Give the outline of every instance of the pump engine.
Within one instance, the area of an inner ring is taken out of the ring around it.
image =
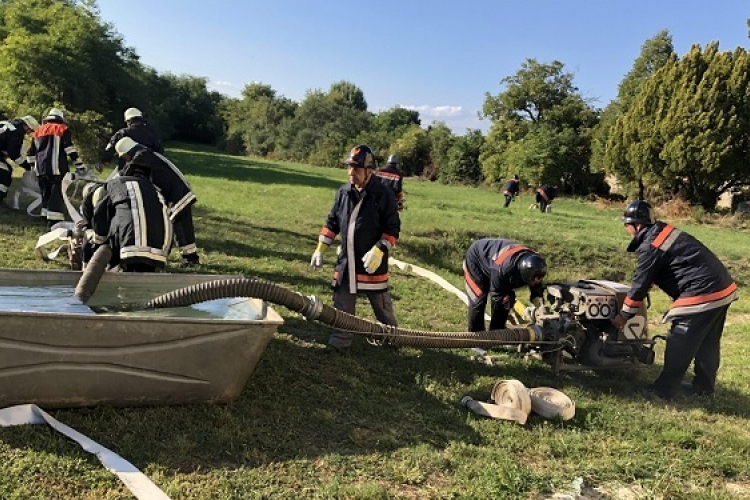
[[[543,341],[522,346],[523,351],[537,353],[557,371],[567,371],[581,369],[597,369],[636,364],[652,364],[655,356],[653,348],[655,341],[648,336],[646,304],[644,304],[635,316],[627,322],[623,330],[619,331],[612,325],[611,320],[620,310],[629,287],[619,283],[601,280],[584,280],[569,284],[551,284],[547,286],[546,304],[530,311],[531,320],[542,332]]]

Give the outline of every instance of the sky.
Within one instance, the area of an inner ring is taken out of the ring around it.
[[[269,85],[280,95],[301,103],[308,90],[327,90],[335,82],[346,80],[362,89],[370,111],[379,112],[398,106],[419,110],[423,127],[439,119],[461,136],[469,129],[489,130],[490,121],[478,119],[487,93],[496,95],[504,90],[502,79],[514,75],[528,58],[544,63],[560,60],[585,99],[602,109],[616,96],[619,83],[630,70],[644,42],[666,28],[672,36],[675,50],[682,57],[693,44],[705,45],[718,40],[720,49],[750,48],[747,21],[750,16],[750,3],[746,0],[599,0],[557,1],[535,0],[218,0],[98,0],[102,20],[111,23],[127,46],[134,48],[142,63],[162,73],[206,77],[210,89],[237,98],[245,85],[254,81]]]

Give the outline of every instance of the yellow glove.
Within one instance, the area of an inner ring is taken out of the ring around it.
[[[328,247],[329,246],[323,243],[324,242],[319,242],[317,247],[311,258],[310,265],[311,269],[316,270],[320,270],[323,265],[323,254]]]
[[[375,245],[363,256],[362,260],[364,264],[366,272],[370,274],[374,273],[379,267],[382,261],[384,254],[382,250]]]

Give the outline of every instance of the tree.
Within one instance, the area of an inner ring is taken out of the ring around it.
[[[531,180],[542,179],[563,183],[572,192],[587,192],[589,187],[589,167],[591,132],[598,120],[598,113],[583,98],[573,84],[573,74],[564,71],[564,65],[558,61],[543,65],[532,59],[528,59],[515,75],[502,79],[507,88],[496,96],[486,95],[483,113],[493,121],[480,157],[484,175],[488,182],[502,182],[510,175],[518,173]]]
[[[14,112],[31,112],[40,116],[56,101],[72,112],[83,112],[88,109],[114,120],[113,105],[132,86],[133,78],[129,71],[137,61],[135,53],[124,45],[121,37],[115,33],[111,25],[102,23],[94,6],[89,2],[77,2],[70,0],[7,0],[0,3],[0,65],[3,69],[3,77],[0,81],[0,106]]]
[[[399,155],[401,163],[401,168],[403,175],[407,176],[414,175],[421,175],[426,167],[430,162],[429,151],[430,153],[430,143],[427,133],[428,132],[416,125],[411,125],[392,145],[392,152]]]
[[[442,174],[443,169],[447,168],[448,164],[448,152],[453,145],[456,139],[451,130],[443,121],[434,121],[428,128],[428,138],[430,142],[430,155],[431,165],[429,174],[431,178],[440,178],[441,180],[445,178]]]
[[[631,168],[636,175],[648,179],[664,191],[679,185],[686,199],[712,211],[719,196],[729,189],[750,184],[746,164],[750,148],[750,103],[747,98],[750,93],[750,58],[747,51],[738,47],[734,52],[719,52],[717,43],[711,43],[703,50],[697,44],[681,59],[672,58],[646,82],[630,110],[615,122],[607,147],[605,160],[620,172]]]
[[[306,161],[315,165],[340,165],[344,154],[354,145],[355,139],[364,131],[369,130],[372,117],[366,109],[366,103],[362,91],[348,82],[333,83],[328,93],[318,90],[308,91],[296,111],[293,119],[288,120],[283,123],[278,143],[280,155],[285,158],[297,161]]]
[[[605,162],[605,155],[607,142],[610,136],[611,130],[618,118],[630,110],[643,85],[651,76],[671,59],[675,57],[672,38],[667,30],[662,30],[642,44],[639,57],[635,60],[631,69],[619,84],[618,95],[605,109],[602,114],[601,119],[593,134],[591,166],[593,171],[605,171],[616,176],[621,185],[629,185],[635,182],[642,182],[642,179],[634,177],[632,170],[628,168],[624,171],[615,170],[613,164]]]
[[[482,182],[482,171],[479,159],[480,153],[484,140],[482,133],[478,130],[468,130],[464,136],[457,137],[450,148],[447,153],[448,159],[446,166],[440,170],[440,177],[441,182],[450,183],[461,183],[478,184]]]

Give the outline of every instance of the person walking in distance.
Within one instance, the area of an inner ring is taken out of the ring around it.
[[[515,175],[504,184],[503,192],[505,200],[504,208],[508,208],[510,204],[513,200],[518,194],[520,189],[519,175]]]

